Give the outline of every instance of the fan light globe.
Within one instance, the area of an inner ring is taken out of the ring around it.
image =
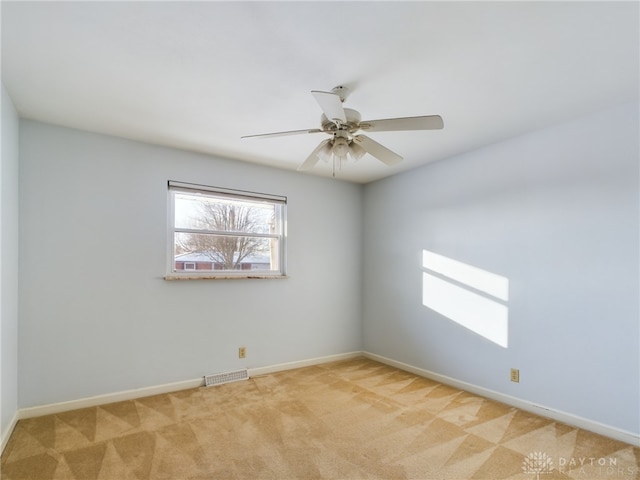
[[[327,142],[323,147],[318,153],[317,155],[319,159],[325,162],[329,162],[332,156],[332,146],[330,142]]]
[[[349,150],[349,146],[347,140],[341,137],[335,139],[333,147],[333,153],[338,157],[346,157]]]
[[[358,161],[359,160],[365,155],[366,151],[359,145],[352,141],[350,145],[350,152],[349,152],[354,161]]]

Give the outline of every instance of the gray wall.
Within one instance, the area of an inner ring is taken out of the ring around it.
[[[0,337],[0,439],[4,438],[18,407],[18,356],[17,352],[18,330],[18,173],[19,169],[18,132],[19,121],[16,111],[8,94],[2,84],[1,111],[2,109],[0,173]]]
[[[361,350],[361,282],[362,186],[175,150],[23,120],[20,124],[20,284],[19,403],[22,408],[191,379],[211,373],[269,365]],[[167,225],[167,183],[168,179],[288,196],[288,279],[256,280],[165,281]],[[247,346],[247,360],[238,359],[237,348]]]
[[[639,303],[638,112],[635,103],[516,138],[365,186],[363,339],[365,350],[468,383],[638,434],[640,397],[639,346]],[[509,345],[505,349],[422,305],[422,252],[423,248],[509,278]],[[520,368],[520,383],[509,382],[509,368]]]

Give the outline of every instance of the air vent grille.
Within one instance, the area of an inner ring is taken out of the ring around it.
[[[205,376],[205,386],[213,386],[233,382],[237,381],[246,380],[249,378],[247,369],[237,371],[222,373],[210,375]]]

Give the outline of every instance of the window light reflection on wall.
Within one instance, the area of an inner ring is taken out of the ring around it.
[[[509,282],[507,278],[423,249],[423,305],[481,336],[505,348],[508,348],[508,307],[504,302],[508,301]]]

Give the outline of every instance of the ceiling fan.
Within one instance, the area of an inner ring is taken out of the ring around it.
[[[366,152],[387,165],[394,165],[403,160],[401,156],[392,151],[360,132],[400,131],[417,130],[434,130],[443,128],[443,119],[438,115],[407,117],[362,121],[359,112],[341,106],[350,92],[347,87],[341,86],[333,88],[331,92],[311,91],[323,112],[321,119],[321,128],[288,131],[244,136],[240,138],[259,138],[318,133],[326,133],[331,137],[324,140],[314,149],[306,160],[299,166],[297,170],[308,170],[314,167],[319,160],[333,160],[333,175],[335,176],[336,167],[341,168],[342,164],[349,160],[358,161]]]

